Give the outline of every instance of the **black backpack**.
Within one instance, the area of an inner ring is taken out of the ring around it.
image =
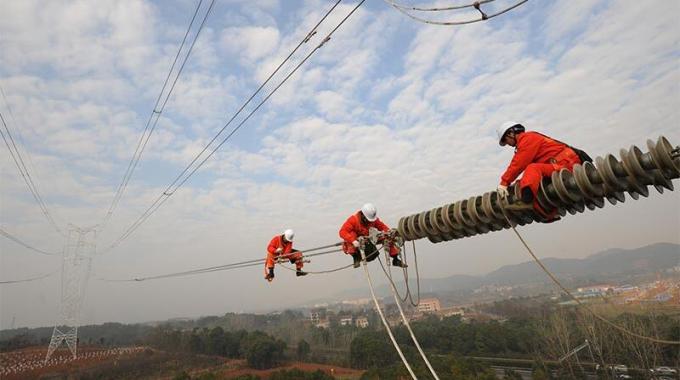
[[[567,145],[570,148],[575,152],[581,161],[581,163],[589,162],[593,163],[593,159],[584,151],[580,149]]]
[[[584,151],[580,149],[576,148],[556,139],[547,136],[537,132],[535,132],[542,136],[549,139],[562,144],[573,150],[577,155],[582,163],[589,162],[593,163],[593,159]]]

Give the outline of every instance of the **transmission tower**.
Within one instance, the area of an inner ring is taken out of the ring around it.
[[[55,326],[45,359],[46,363],[54,352],[63,342],[66,344],[75,359],[77,356],[78,330],[80,311],[90,271],[92,256],[95,252],[96,232],[95,227],[82,229],[70,224],[66,243],[63,253],[62,267],[61,302],[60,318]]]

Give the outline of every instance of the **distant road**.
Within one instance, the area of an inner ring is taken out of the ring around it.
[[[492,365],[491,367],[495,372],[497,378],[503,379],[506,370],[512,370],[517,373],[521,376],[523,380],[532,380],[532,373],[531,369],[528,369],[524,367],[500,366]],[[587,378],[589,380],[597,380],[596,374],[591,372],[586,372]],[[556,375],[555,371],[553,371],[553,375]]]

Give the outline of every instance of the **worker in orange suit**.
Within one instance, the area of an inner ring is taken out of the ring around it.
[[[562,169],[572,170],[573,166],[582,162],[575,149],[561,142],[536,132],[526,131],[524,126],[515,122],[507,122],[497,130],[500,146],[508,145],[515,148],[515,154],[507,169],[501,177],[496,193],[503,199],[508,200],[508,186],[522,174],[519,184],[522,198],[513,202],[506,206],[506,209],[522,210],[520,209],[533,209],[548,222],[559,220],[556,209],[544,210],[537,201],[537,194],[542,178]]]
[[[308,274],[302,270],[303,266],[303,258],[302,253],[297,250],[293,249],[294,230],[290,229],[286,229],[283,234],[275,236],[272,238],[267,248],[268,251],[265,265],[265,279],[270,282],[274,279],[274,267],[277,260],[289,260],[291,264],[295,264],[296,268],[296,276],[304,276]]]
[[[358,268],[362,259],[360,250],[363,242],[363,248],[367,261],[372,261],[379,256],[379,251],[372,242],[367,239],[361,239],[369,236],[369,228],[374,228],[382,232],[387,232],[391,229],[381,221],[377,216],[377,209],[372,203],[366,203],[360,210],[353,214],[345,221],[340,230],[339,234],[343,241],[342,247],[345,254],[352,255],[354,267]],[[399,249],[393,242],[385,241],[384,237],[380,237],[378,241],[387,245],[390,257],[392,257],[392,266],[407,267],[399,258]]]

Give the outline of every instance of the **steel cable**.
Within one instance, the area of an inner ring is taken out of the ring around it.
[[[174,272],[152,276],[138,277],[122,279],[116,279],[98,278],[98,280],[108,282],[135,282],[187,276],[226,270],[237,269],[261,265],[265,263],[267,259],[265,258],[261,258],[214,266],[198,268],[186,271]],[[337,246],[338,243],[326,246],[318,247],[303,251],[297,251],[304,254],[306,252],[315,252],[304,257],[314,257],[339,252],[339,249],[329,250],[318,252],[319,250],[330,247]],[[279,256],[279,258],[284,259],[294,253]]]
[[[385,0],[387,4],[393,7],[400,12],[404,14],[410,18],[419,22],[432,25],[449,26],[463,25],[475,23],[488,20],[495,17],[499,16],[522,5],[529,0],[522,0],[511,6],[495,13],[488,15],[484,14],[480,9],[476,7],[482,14],[479,19],[474,19],[462,21],[435,21],[426,19],[416,16],[401,8],[395,5],[391,1]]]
[[[16,280],[6,280],[0,281],[0,285],[14,284],[19,283],[30,282],[35,281],[46,278],[55,274],[57,272],[51,272],[46,274],[34,277],[24,279]]]
[[[443,7],[433,7],[427,8],[414,6],[410,6],[397,3],[391,0],[385,0],[386,2],[394,7],[400,8],[406,10],[410,10],[424,12],[444,11],[464,9],[467,8],[475,8],[480,5],[492,2],[496,0],[485,0],[477,1],[474,3],[464,5]]]
[[[0,229],[0,235],[1,235],[14,242],[38,253],[45,255],[58,255],[61,253],[57,252],[48,252],[34,247],[24,242],[18,238],[14,236],[5,230],[1,228]]]
[[[5,132],[0,129],[0,135],[8,149],[9,152],[23,179],[37,204],[48,221],[60,235],[65,236],[54,220],[48,209],[46,204],[39,192],[38,188],[33,181],[31,176],[16,145],[11,133],[1,112],[0,113],[0,120],[4,126]],[[5,135],[6,132],[7,138]],[[9,142],[7,139],[8,136]]]
[[[312,35],[316,33],[316,29],[336,7],[341,0],[338,0],[334,5],[315,26],[310,32],[289,55],[261,85],[256,91],[232,117],[204,148],[191,162],[156,199],[128,229],[106,249],[102,253],[107,252],[114,248],[127,238],[145,221],[159,208],[211,157],[224,145],[267,100],[318,50],[326,43],[337,30],[366,0],[360,1],[327,35],[303,60],[296,65],[293,69],[234,129],[197,165],[192,170],[191,167],[222,133],[268,82],[297,50],[302,44],[307,42]]]
[[[140,137],[135,151],[129,163],[125,173],[102,224],[105,225],[111,217],[128,185],[128,184],[146,146],[157,125],[159,119],[190,56],[196,42],[214,5],[215,0],[212,0],[208,8],[188,50],[178,70],[174,80],[160,108],[158,106],[178,60],[194,22],[202,4],[203,0],[200,0],[196,8],[167,76],[166,77],[161,90],[157,98],[151,113],[146,123],[143,133]],[[155,119],[152,123],[155,115]]]

